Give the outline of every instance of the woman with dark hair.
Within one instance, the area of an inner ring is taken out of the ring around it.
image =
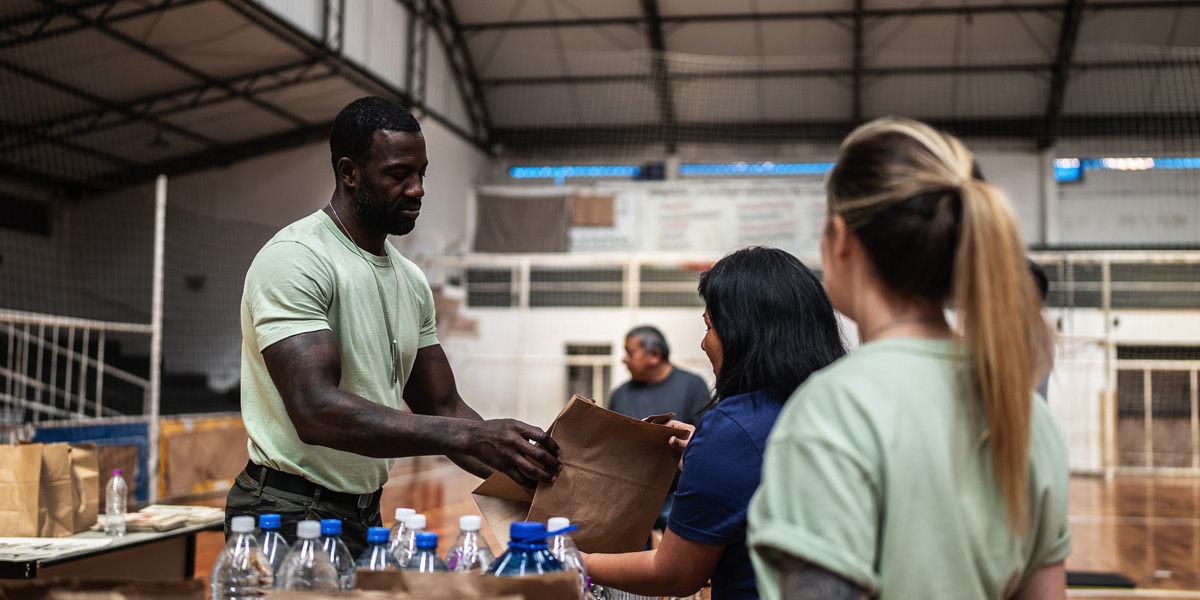
[[[714,399],[688,443],[673,438],[672,444],[685,451],[680,479],[667,529],[659,548],[639,553],[585,555],[586,569],[595,583],[642,595],[683,596],[693,594],[711,578],[713,600],[757,600],[758,592],[745,542],[747,505],[759,484],[762,457],[768,435],[786,399],[810,375],[845,354],[838,321],[818,278],[795,257],[779,249],[756,247],[733,252],[700,277],[699,292],[706,306],[703,316],[707,331],[701,345],[711,363],[716,379]]]
[[[973,155],[954,137],[915,121],[889,118],[869,122],[850,133],[827,180],[828,218],[821,245],[826,288],[836,308],[859,325],[861,348],[808,380],[787,404],[771,437],[763,465],[763,484],[751,503],[749,540],[763,598],[1034,599],[1065,598],[1064,560],[1071,548],[1066,506],[1068,470],[1065,440],[1045,405],[1031,391],[1051,364],[1053,336],[1044,319],[1011,206],[1001,191],[977,178]],[[952,304],[958,325],[951,327],[943,309]]]

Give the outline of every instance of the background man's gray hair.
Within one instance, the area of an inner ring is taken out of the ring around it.
[[[664,361],[669,361],[669,347],[662,333],[656,328],[652,326],[640,326],[632,329],[627,333],[626,338],[638,337],[639,345],[647,352],[658,350],[661,356]]]

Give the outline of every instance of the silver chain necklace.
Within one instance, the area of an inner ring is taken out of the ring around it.
[[[342,221],[331,201],[329,205],[338,224],[351,242],[358,254],[367,264],[376,282],[388,336],[392,363],[392,373],[391,378],[394,383],[399,384],[399,363],[400,355],[399,346],[393,331],[393,325],[387,307],[382,283],[375,269],[376,265],[369,260],[362,249],[356,242]],[[396,280],[397,314],[397,322],[399,319],[400,277],[391,264],[391,258],[387,255],[385,242],[385,255],[388,259],[389,266]]]

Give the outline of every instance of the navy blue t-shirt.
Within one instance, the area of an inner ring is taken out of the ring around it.
[[[763,456],[768,436],[782,406],[767,390],[725,398],[704,416],[683,457],[684,464],[668,526],[671,531],[686,539],[706,544],[727,546],[711,577],[713,600],[755,600],[759,598],[754,573],[745,543],[748,505],[760,482]]]

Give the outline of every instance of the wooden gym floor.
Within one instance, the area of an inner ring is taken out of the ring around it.
[[[1108,482],[1101,478],[1077,477],[1071,480],[1069,503],[1074,549],[1067,561],[1068,571],[1118,572],[1138,584],[1135,590],[1070,589],[1069,596],[1115,600],[1130,598],[1200,598],[1200,478],[1118,478]],[[459,515],[480,514],[469,494],[479,481],[439,456],[398,460],[382,496],[383,518],[390,525],[395,507],[408,506],[428,515],[429,530],[439,532],[441,553],[453,542]],[[206,578],[224,542],[221,533],[207,532],[199,534],[196,562],[196,576]],[[224,495],[193,502],[223,507]],[[488,540],[497,548],[489,531]]]

